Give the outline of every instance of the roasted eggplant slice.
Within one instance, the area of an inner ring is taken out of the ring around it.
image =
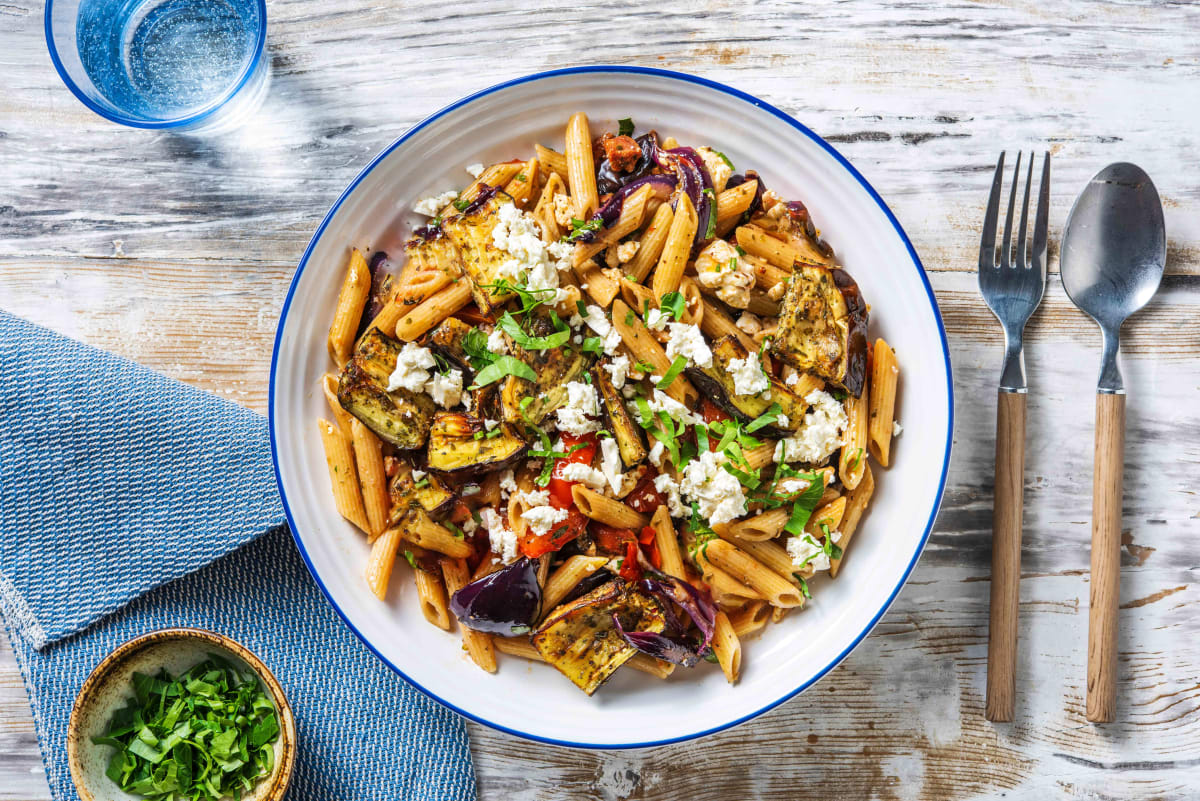
[[[798,264],[785,296],[778,329],[771,345],[771,353],[800,370],[810,372],[859,398],[863,389],[867,364],[867,336],[868,310],[857,285],[842,269]]]
[[[620,619],[624,631],[662,632],[665,627],[665,615],[657,601],[621,580],[614,580],[552,611],[533,634],[532,642],[544,659],[590,696],[622,665],[637,652],[619,633],[614,622],[614,615]]]
[[[756,395],[738,395],[735,390],[736,382],[729,368],[732,361],[747,358],[750,354],[735,336],[729,335],[712,344],[713,364],[708,368],[689,368],[686,373],[702,394],[739,420],[747,422],[761,416],[774,404],[778,404],[781,412],[788,418],[787,426],[773,425],[768,428],[780,435],[795,431],[803,421],[808,405],[780,381],[771,377],[769,399]]]
[[[598,391],[606,423],[605,428],[611,432],[617,444],[622,461],[626,468],[631,468],[646,460],[648,453],[640,427],[635,425],[628,412],[620,392],[615,388],[611,380],[610,373],[602,367],[593,371],[593,381]]]
[[[412,507],[418,506],[431,514],[437,514],[446,510],[454,500],[456,496],[436,474],[428,473],[419,481],[414,480],[412,467],[403,458],[399,463],[399,469],[389,484],[389,495],[391,502],[389,526],[396,525]]]
[[[493,190],[482,194],[461,213],[453,216],[443,222],[442,228],[458,249],[464,269],[472,284],[472,294],[481,312],[486,315],[498,304],[502,303],[514,295],[510,292],[498,292],[489,286],[495,284],[499,276],[500,267],[510,259],[511,255],[493,245],[492,234],[498,223],[500,207],[514,202],[510,196],[498,190]]]
[[[568,341],[563,347],[544,350],[525,350],[514,344],[510,345],[514,355],[533,369],[537,377],[535,382],[513,376],[507,378],[502,387],[500,399],[503,421],[519,423],[525,420],[538,424],[567,401],[567,384],[581,380],[590,367],[592,359]],[[529,334],[538,337],[547,336],[556,332],[549,317],[539,316],[531,320]],[[534,399],[522,411],[521,402],[527,397]]]
[[[473,378],[474,372],[463,344],[466,337],[473,330],[473,326],[454,317],[448,317],[428,333],[422,342],[423,346],[429,348],[463,372],[466,378]]]
[[[412,392],[402,388],[388,392],[388,384],[402,346],[399,341],[372,327],[363,337],[339,379],[338,399],[343,408],[360,420],[384,440],[402,449],[414,449],[422,446],[425,442],[436,406],[428,394]]]
[[[460,476],[468,476],[509,467],[520,459],[528,447],[515,426],[507,423],[500,423],[489,431],[483,421],[465,414],[454,412],[437,412],[430,427],[427,460],[429,471]]]

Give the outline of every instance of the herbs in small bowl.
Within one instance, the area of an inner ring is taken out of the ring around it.
[[[274,744],[280,732],[274,705],[252,673],[244,674],[220,656],[213,655],[174,679],[163,669],[154,676],[136,672],[132,676],[134,699],[114,713],[105,734],[92,737],[92,743],[112,746],[115,750],[105,774],[125,791],[154,799],[182,798],[211,801],[226,797],[241,798],[260,780],[271,775],[274,764]]]
[[[279,801],[286,791],[295,759],[295,719],[277,680],[255,654],[222,635],[195,629],[170,629],[146,634],[119,647],[92,672],[80,691],[68,725],[67,750],[71,774],[82,801],[114,801],[144,797],[156,801],[216,801],[227,798],[242,801]]]

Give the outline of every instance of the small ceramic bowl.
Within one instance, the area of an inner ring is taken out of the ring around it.
[[[173,676],[179,675],[213,654],[223,657],[242,670],[256,674],[276,708],[280,734],[275,744],[274,770],[271,775],[259,781],[250,794],[243,796],[244,801],[279,801],[286,792],[295,763],[296,733],[292,711],[276,678],[259,658],[237,642],[216,633],[200,629],[174,628],[154,631],[126,642],[105,658],[90,674],[78,694],[68,723],[67,754],[72,779],[82,801],[123,801],[140,798],[123,791],[104,774],[113,750],[110,746],[93,744],[92,737],[103,733],[114,711],[123,706],[132,695],[131,677],[134,672],[153,674],[164,668]]]

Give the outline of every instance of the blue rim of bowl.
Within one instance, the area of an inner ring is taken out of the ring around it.
[[[822,138],[784,112],[746,93],[715,81],[679,72],[638,66],[597,65],[545,71],[504,82],[472,94],[443,108],[417,124],[380,153],[365,167],[331,207],[314,234],[300,261],[281,310],[272,359],[269,393],[269,428],[273,462],[282,502],[293,538],[313,578],[341,619],[369,650],[411,685],[432,699],[468,719],[506,733],[536,742],[590,750],[622,750],[654,747],[692,740],[728,729],[753,719],[789,700],[817,682],[842,661],[873,629],[892,604],[914,569],[929,539],[944,494],[951,453],[954,412],[953,384],[948,341],[937,301],[920,259],[897,219],[873,187],[841,154]],[[844,650],[806,682],[759,709],[726,723],[697,732],[649,742],[583,743],[539,736],[499,724],[455,706],[419,684],[377,650],[341,609],[317,572],[301,539],[286,496],[279,467],[274,410],[279,349],[288,312],[297,286],[314,248],[339,208],[373,169],[384,159],[418,132],[447,114],[478,99],[509,88],[549,78],[589,73],[619,73],[645,75],[695,84],[725,93],[769,112],[818,144],[858,181],[883,212],[904,244],[926,290],[939,331],[946,375],[947,420],[946,447],[936,497],[918,547],[896,586],[874,617]]]
[[[49,54],[59,77],[76,98],[96,114],[112,122],[130,127],[155,130],[180,128],[193,125],[211,117],[243,89],[260,65],[264,54],[267,25],[266,0],[256,0],[261,21],[253,55],[237,79],[226,92],[204,109],[186,116],[167,120],[139,120],[108,110],[91,99],[73,80],[61,60],[54,41],[51,16],[55,0],[47,0],[44,15],[44,31]]]

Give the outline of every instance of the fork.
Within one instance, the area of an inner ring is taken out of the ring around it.
[[[997,408],[992,566],[985,717],[996,722],[1012,721],[1015,703],[1015,664],[1017,641],[1022,524],[1026,399],[1027,388],[1023,360],[1023,334],[1026,323],[1042,299],[1046,282],[1050,160],[1048,152],[1044,157],[1032,242],[1027,259],[1027,235],[1030,194],[1035,157],[1031,152],[1027,170],[1015,254],[1011,247],[1015,205],[1021,177],[1021,153],[1016,159],[1003,234],[997,263],[996,228],[1003,185],[1005,153],[1000,153],[986,211],[979,258],[978,278],[981,295],[1004,329],[1006,344],[1004,366],[1000,381]]]

